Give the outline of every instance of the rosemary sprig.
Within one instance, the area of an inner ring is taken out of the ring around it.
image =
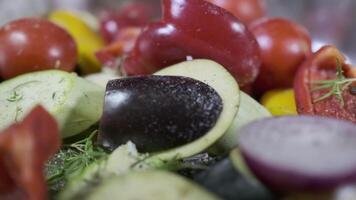
[[[95,131],[88,136],[84,139],[68,145],[64,145],[60,151],[47,165],[47,181],[50,186],[60,187],[59,188],[63,187],[66,182],[73,177],[83,172],[84,168],[96,161],[107,157],[107,153],[102,149],[94,145],[93,140],[94,136],[98,133]],[[59,184],[61,186],[55,186]]]
[[[314,81],[312,82],[313,86],[311,90],[313,92],[328,89],[328,92],[327,92],[314,100],[314,103],[322,101],[333,96],[336,96],[340,104],[341,109],[343,106],[344,108],[345,102],[343,98],[343,93],[352,83],[356,81],[356,78],[346,78],[343,73],[342,67],[339,61],[337,59],[336,64],[337,64],[336,71],[336,78],[331,80],[322,80]]]

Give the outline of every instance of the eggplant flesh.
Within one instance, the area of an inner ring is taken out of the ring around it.
[[[201,137],[213,127],[221,114],[223,106],[222,100],[218,93],[211,87],[204,83],[191,78],[176,76],[156,76],[150,75],[127,78],[110,81],[107,85],[103,115],[100,123],[99,142],[102,146],[112,150],[120,145],[131,141],[136,144],[137,148],[140,152],[155,152],[169,149],[189,143]]]

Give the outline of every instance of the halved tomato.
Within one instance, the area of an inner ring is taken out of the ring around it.
[[[354,91],[356,84],[356,69],[350,65],[345,63],[345,58],[341,52],[334,46],[325,46],[311,56],[302,64],[297,73],[294,84],[294,88],[296,96],[296,100],[298,113],[303,114],[317,115],[352,121],[352,122],[356,123],[356,96]]]

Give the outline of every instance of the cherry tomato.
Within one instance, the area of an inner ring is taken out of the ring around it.
[[[356,84],[356,69],[345,63],[345,58],[339,50],[332,46],[325,46],[307,59],[302,65],[297,72],[294,84],[294,88],[296,96],[297,109],[300,114],[318,115],[337,118],[351,121],[356,123],[356,96],[352,91]]]
[[[272,114],[273,115],[277,116],[282,115],[295,115],[297,114],[295,100],[294,90],[292,89],[284,89],[280,90],[272,90],[267,92],[262,96],[261,101],[262,105],[264,105]]]
[[[152,18],[154,14],[153,9],[150,4],[137,2],[132,2],[123,5],[117,10],[107,10],[101,13],[100,20],[100,31],[105,40],[110,43],[116,39],[116,37],[123,28],[135,26],[136,27],[140,27],[145,25],[149,23]]]
[[[265,16],[266,15],[266,11],[265,2],[264,0],[206,0],[221,7],[227,10],[240,19],[243,23],[248,24],[252,22]]]
[[[287,88],[292,87],[294,76],[299,66],[311,52],[311,39],[306,29],[297,23],[281,18],[273,18],[271,19],[265,19],[257,21],[250,26],[250,29],[256,38],[260,47],[260,51],[262,62],[261,71],[255,83],[254,88],[256,93],[260,94],[266,91],[277,88]]]
[[[46,20],[34,18],[25,18],[19,20],[13,21],[7,24],[0,29],[0,76],[5,79],[8,79],[21,74],[34,71],[49,69],[59,69],[67,71],[72,71],[75,67],[77,56],[77,51],[76,44],[73,39],[65,30]]]

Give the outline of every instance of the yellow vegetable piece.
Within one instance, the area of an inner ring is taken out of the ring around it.
[[[74,13],[70,11],[60,10],[56,10],[58,11],[54,11],[48,16],[49,20],[57,24],[68,31],[72,36],[75,40],[77,44],[79,53],[78,63],[81,71],[86,74],[101,71],[101,65],[95,56],[95,52],[104,47],[104,42],[100,36],[94,31],[78,16]]]
[[[265,93],[262,98],[261,100],[261,104],[265,106],[272,114],[276,116],[281,115],[297,115],[295,99],[294,93],[293,89],[288,89],[284,90],[273,90]]]

